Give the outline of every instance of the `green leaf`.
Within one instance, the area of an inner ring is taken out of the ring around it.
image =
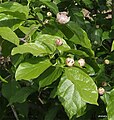
[[[9,83],[7,82],[9,81],[7,81],[3,78],[0,76],[0,80],[3,82]]]
[[[45,47],[40,43],[39,44],[37,43],[38,44],[34,43],[26,43],[22,45],[20,45],[17,47],[13,48],[12,53],[10,54],[14,55],[20,53],[20,54],[29,53],[34,54],[32,55],[37,56],[41,54],[47,54],[47,51]]]
[[[90,77],[84,72],[79,68],[75,67],[67,68],[69,67],[65,68],[65,72],[66,78],[72,82],[79,93],[83,101],[88,102],[86,103],[94,104],[98,105],[97,101],[98,97],[97,87],[91,77]]]
[[[91,8],[93,8],[93,5],[91,0],[82,0],[85,4],[87,6]]]
[[[108,115],[108,120],[114,120],[114,89],[112,90],[111,90],[108,101],[107,102],[107,110],[106,108]]]
[[[24,21],[20,19],[14,17],[10,15],[7,15],[3,13],[0,13],[0,27],[8,27],[12,29],[13,31],[17,29],[20,25],[22,25]]]
[[[58,79],[56,78],[59,78],[62,73],[62,68],[58,67],[52,67],[48,68],[42,75],[41,73],[41,77],[40,75],[38,79],[40,80],[39,83],[39,88],[47,86],[51,84],[56,80]]]
[[[29,95],[34,92],[34,91],[35,90],[30,87],[24,87],[22,88],[16,92],[14,96],[11,96],[9,103],[9,104],[16,103],[24,103]]]
[[[56,48],[61,52],[69,50],[70,48],[64,39],[61,38],[57,36],[47,35],[49,34],[44,34],[40,36],[39,36],[35,42],[37,43],[38,41],[42,42],[46,47],[47,45],[47,47],[49,50],[54,52],[56,49]],[[59,39],[64,43],[60,46],[56,46],[56,40]]]
[[[42,61],[41,61],[35,64],[27,63],[29,62],[22,63],[20,64],[16,71],[16,72],[15,76],[16,80],[22,80],[22,79],[26,80],[30,80],[36,78],[41,74],[50,66],[51,66],[51,64],[49,60],[44,60]]]
[[[70,119],[75,115],[78,117],[84,114],[85,108],[86,108],[86,104],[82,99],[74,83],[71,82],[71,80],[69,80],[65,74],[64,74],[61,79],[59,84],[57,93],[59,98],[59,99],[64,107],[66,112]]]
[[[0,13],[5,13],[10,15],[14,15],[12,16],[17,17],[21,19],[24,19],[28,17],[29,10],[27,6],[24,6],[16,2],[5,2],[1,4],[0,5]]]
[[[56,14],[59,12],[57,5],[56,5],[52,2],[50,2],[46,0],[44,1],[45,0],[40,0],[40,1],[50,8],[53,13]]]
[[[10,98],[15,95],[15,94],[19,89],[20,91],[20,85],[15,81],[9,81],[8,83],[4,83],[2,86],[2,93],[4,97],[8,99],[9,102],[10,100]]]
[[[80,25],[78,25],[74,22],[69,22],[67,25],[67,26],[74,34],[70,39],[70,41],[75,42],[73,43],[78,44],[82,46],[91,50],[91,52],[92,52],[90,40],[89,40],[87,35],[85,31],[81,28],[78,26]]]
[[[37,30],[40,25],[33,25],[35,24],[32,25],[29,27],[20,26],[19,28],[23,33],[27,35],[32,36],[35,31]]]
[[[71,49],[72,50],[65,51],[68,53],[69,53],[83,57],[84,56],[85,57],[89,57],[89,55],[84,52],[85,51]]]
[[[43,120],[54,120],[56,117],[56,115],[59,109],[60,109],[59,106],[54,106],[50,108],[46,114],[45,119]]]
[[[4,39],[16,45],[19,45],[19,40],[17,36],[10,28],[6,27],[0,27],[0,36]]]

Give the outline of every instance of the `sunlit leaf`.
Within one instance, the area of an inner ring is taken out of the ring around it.
[[[10,28],[6,27],[0,27],[0,36],[4,39],[16,45],[19,45],[19,38],[17,36]]]
[[[16,72],[15,76],[16,80],[24,80],[22,79],[26,80],[30,80],[36,78],[42,73],[50,66],[51,66],[51,64],[49,60],[43,60],[45,61],[41,61],[35,64],[27,63],[29,62],[22,63],[20,64],[16,71]]]

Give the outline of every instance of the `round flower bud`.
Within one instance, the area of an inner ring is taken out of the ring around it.
[[[70,21],[70,17],[66,16],[69,14],[66,12],[60,12],[58,13],[57,14],[57,21],[61,24],[65,24],[69,22]]]
[[[67,58],[66,61],[66,65],[70,67],[74,65],[74,59],[70,58]]]
[[[99,43],[96,41],[94,41],[94,44],[97,45]]]
[[[61,46],[63,43],[61,39],[56,39],[56,44],[57,46]]]
[[[52,13],[51,12],[47,12],[47,16],[50,17],[52,16]]]
[[[49,23],[49,20],[47,18],[43,23],[44,25]]]
[[[85,60],[81,58],[81,59],[78,60],[78,62],[81,67],[85,66]]]
[[[110,62],[107,58],[104,62],[106,64],[110,64]]]
[[[98,91],[99,95],[103,95],[105,93],[105,89],[101,87],[98,89]]]
[[[105,86],[103,87],[107,86],[107,82],[103,81],[105,82],[102,82],[102,86]]]

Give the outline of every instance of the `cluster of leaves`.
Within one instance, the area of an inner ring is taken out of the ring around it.
[[[100,119],[109,120],[114,120],[114,103],[113,99],[114,89],[113,90],[114,82],[114,63],[113,59],[114,57],[113,28],[113,16],[111,7],[113,3],[109,0],[69,0],[22,0],[8,1],[3,0],[0,5],[0,81],[1,79],[0,86],[0,115],[2,120],[7,119],[6,116],[12,116],[14,115],[17,120],[19,119],[23,120],[27,119],[54,120],[65,120],[69,119],[74,120],[96,120]],[[70,21],[65,24],[59,24],[56,18],[57,13],[66,11],[70,17]],[[66,58],[70,58],[74,59],[74,65],[70,67],[66,64]],[[99,86],[105,89],[105,93],[99,97],[98,90]],[[80,59],[84,59],[86,63],[83,67],[79,65],[78,60]],[[56,40],[61,40],[63,44],[59,45],[56,44]]]

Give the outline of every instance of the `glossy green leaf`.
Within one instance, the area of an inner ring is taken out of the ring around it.
[[[10,15],[6,15],[5,13],[0,13],[0,27],[8,27],[12,29],[13,31],[17,29],[21,24],[22,26],[22,24],[24,21],[20,19],[14,17]]]
[[[59,98],[59,99],[64,107],[66,112],[70,119],[75,115],[78,117],[84,114],[85,108],[86,108],[86,104],[82,99],[75,85],[72,81],[68,79],[66,75],[63,75],[61,79],[59,84],[57,93]]]
[[[7,14],[12,15],[21,19],[27,18],[28,16],[29,10],[27,6],[24,6],[16,2],[5,2],[1,4],[0,5],[0,13],[4,13],[3,12]]]
[[[20,91],[20,85],[15,81],[9,81],[8,83],[4,83],[2,86],[2,93],[4,97],[8,99],[9,102],[10,100],[10,98],[15,95],[15,94],[19,89]]]
[[[80,12],[80,8],[79,8],[75,6],[76,7],[72,7],[69,12],[69,16],[71,16],[72,21],[74,21],[81,26],[85,26],[85,23],[83,18],[83,14],[84,13]]]
[[[108,120],[114,120],[114,89],[112,90],[111,91],[109,95],[109,98],[107,102],[107,110],[106,108],[108,115]]]
[[[32,36],[35,31],[37,30],[40,25],[32,25],[29,27],[20,26],[19,28],[23,33],[27,35]]]
[[[55,14],[57,14],[59,11],[57,6],[52,2],[51,2],[44,0],[40,0],[40,1],[50,8],[51,11]]]
[[[0,27],[0,36],[4,39],[16,45],[19,45],[19,38],[17,36],[10,28],[6,27]]]
[[[41,76],[40,75],[38,79],[40,80],[39,83],[39,88],[47,86],[51,84],[56,80],[58,79],[56,78],[59,78],[62,73],[62,68],[56,67],[57,68],[53,67],[48,68]]]
[[[73,54],[78,56],[82,56],[89,57],[89,55],[84,52],[85,51],[71,49],[72,50],[65,51],[68,53]]]
[[[91,45],[90,40],[89,40],[87,35],[85,31],[81,28],[78,26],[80,25],[78,25],[74,22],[69,22],[67,25],[67,26],[74,34],[70,39],[70,41],[74,42],[76,44],[82,45],[82,46],[91,50]]]
[[[12,53],[10,54],[14,55],[20,53],[18,54],[30,53],[34,55],[35,56],[37,56],[41,54],[47,54],[47,51],[45,47],[40,43],[39,44],[37,43],[38,44],[34,43],[25,43],[25,44],[17,46],[18,47],[13,48]]]
[[[51,64],[49,60],[44,60],[37,63],[38,64],[33,64],[26,62],[25,63],[21,63],[17,69],[16,72],[15,76],[16,80],[22,80],[22,79],[26,80],[30,80],[36,78],[41,74],[50,66],[51,66]]]
[[[79,93],[83,101],[84,101],[91,104],[96,104],[97,106],[97,102],[98,96],[97,87],[91,77],[90,77],[84,72],[79,68],[74,67],[68,68],[69,67],[65,68],[65,72],[66,78],[72,82]]]
[[[48,50],[49,48],[51,52],[52,50],[53,52],[57,49],[61,52],[69,50],[70,48],[64,39],[61,38],[57,36],[47,35],[49,34],[44,34],[40,36],[39,36],[35,42],[38,43],[36,42],[41,41],[46,47],[47,45]],[[56,40],[59,39],[64,43],[60,46],[57,46],[56,44]]]
[[[34,92],[34,91],[35,90],[30,87],[24,87],[22,88],[15,93],[15,95],[11,96],[9,103],[9,104],[16,103],[21,103],[25,102],[27,98],[30,94]]]

